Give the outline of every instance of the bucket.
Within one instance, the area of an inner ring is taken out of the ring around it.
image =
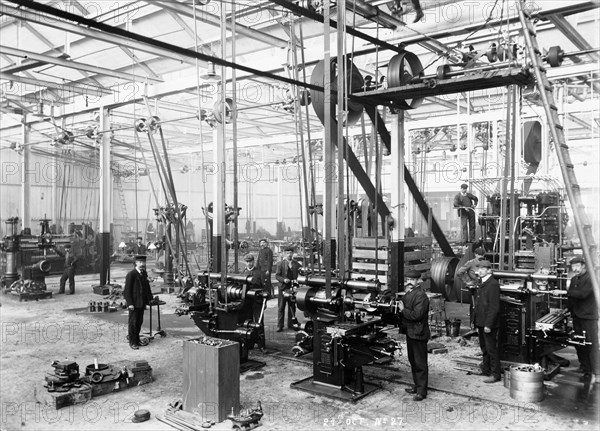
[[[508,389],[510,389],[510,379],[511,367],[507,367],[505,368],[504,369],[504,375],[503,379],[504,387]]]
[[[513,367],[510,371],[510,397],[518,401],[525,402],[538,402],[544,400],[544,374],[543,370],[536,370],[531,367]]]
[[[455,320],[445,320],[446,335],[450,337],[456,337],[459,335],[460,331],[461,322],[460,318]]]

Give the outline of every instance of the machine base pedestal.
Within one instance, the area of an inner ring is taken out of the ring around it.
[[[315,394],[321,395],[346,401],[356,401],[372,393],[380,388],[380,386],[364,382],[364,392],[360,393],[356,393],[347,388],[328,385],[320,383],[314,381],[312,376],[309,377],[292,383],[291,382],[290,387],[296,389]]]

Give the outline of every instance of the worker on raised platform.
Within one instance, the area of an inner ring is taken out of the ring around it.
[[[454,198],[453,206],[458,209],[458,213],[461,222],[462,240],[464,244],[468,243],[475,242],[476,236],[475,214],[474,209],[478,203],[478,198],[468,191],[468,184],[460,184],[461,191]]]
[[[138,350],[140,345],[140,333],[143,321],[144,311],[153,299],[146,269],[146,255],[138,255],[134,257],[135,268],[127,273],[123,293],[129,311],[128,330],[128,338],[130,347],[135,350]]]
[[[500,287],[498,281],[493,277],[492,273],[491,262],[482,259],[478,264],[478,273],[481,280],[481,284],[478,290],[475,302],[474,321],[475,325],[478,329],[480,348],[483,354],[483,362],[481,366],[482,374],[488,378],[484,380],[484,383],[492,383],[500,381],[501,377],[501,370],[498,345],[499,311],[500,311]]]
[[[292,282],[298,278],[300,268],[300,264],[293,259],[294,247],[292,246],[288,246],[284,248],[285,258],[278,264],[276,272],[276,278],[279,282],[278,301],[278,323],[277,332],[282,332],[284,328],[285,309],[287,304],[288,312],[287,325],[288,329],[293,329],[293,325],[295,316],[296,308],[295,304],[290,297],[285,298],[284,293],[291,293],[292,287]]]
[[[586,341],[592,344],[584,345],[577,345],[576,349],[581,371],[584,373],[581,381],[590,382],[595,375],[595,382],[599,384],[600,374],[598,332],[598,310],[596,301],[594,296],[592,284],[585,260],[580,256],[576,256],[570,262],[571,268],[575,274],[570,282],[570,286],[567,293],[568,299],[568,308],[571,313],[573,322],[573,328],[576,334],[580,335],[585,332]]]
[[[402,322],[402,326],[406,332],[408,358],[410,362],[414,386],[405,389],[407,393],[414,394],[413,401],[422,401],[427,397],[428,377],[428,364],[427,343],[431,335],[428,322],[429,312],[429,300],[427,295],[417,282],[422,276],[417,270],[406,270],[404,276],[404,294],[398,305],[401,312]]]

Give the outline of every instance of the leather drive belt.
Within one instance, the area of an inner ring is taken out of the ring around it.
[[[382,195],[378,193],[352,149],[347,143],[345,138],[343,138],[343,144],[345,148],[343,152],[344,157],[348,165],[371,202],[377,202],[377,206],[379,214],[384,217],[390,215],[389,209],[383,200]],[[347,81],[351,82],[351,87],[350,92],[357,91],[363,87],[364,81],[360,72],[352,62],[348,61],[347,74]],[[345,124],[350,125],[356,122],[362,115],[363,107],[361,103],[352,100],[348,100],[346,110],[346,119]],[[324,92],[312,90],[312,104],[315,111],[323,126],[325,122],[325,109]],[[324,60],[317,62],[314,68],[311,77],[311,84],[324,89]],[[338,140],[335,104],[336,100],[332,100],[330,116],[332,120],[330,134],[332,144],[337,145]],[[332,92],[336,91],[337,87],[335,68],[338,59],[331,59],[331,86]]]

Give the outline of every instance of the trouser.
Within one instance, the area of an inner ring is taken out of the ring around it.
[[[475,214],[473,210],[463,210],[461,213],[461,222],[462,240],[464,243],[471,242],[475,242],[476,237]]]
[[[141,330],[144,314],[144,308],[134,308],[133,310],[129,310],[128,330],[129,342],[130,345],[140,345],[140,339],[139,335]]]
[[[69,284],[69,290],[71,294],[73,294],[75,289],[75,269],[73,268],[65,268],[63,275],[61,277],[60,282],[59,293],[65,293],[65,285],[68,278]]]
[[[575,316],[573,318],[573,328],[576,334],[581,334],[584,330],[586,334],[586,341],[593,343],[590,345],[580,346],[576,346],[577,356],[584,373],[589,373],[600,374],[599,353],[597,320],[593,319],[582,319]]]
[[[261,271],[261,277],[265,291],[269,294],[269,298],[272,298],[274,295],[273,287],[272,284],[270,271],[268,275],[265,271]]]
[[[284,291],[288,291],[291,289],[287,288],[287,289],[282,286],[279,290],[278,297],[278,328],[283,329],[284,325],[285,309],[287,304],[288,310],[287,327],[291,329],[293,326],[293,322],[292,320],[295,316],[296,308],[295,303],[292,302],[291,298],[284,298]]]
[[[498,347],[498,328],[492,328],[490,333],[485,333],[485,332],[483,327],[478,327],[478,331],[480,347],[483,354],[482,374],[489,375],[499,380],[501,376],[501,370]]]
[[[260,323],[260,327],[258,330],[258,348],[266,348],[266,343],[264,325],[264,311],[263,313],[263,317]],[[255,323],[259,323],[260,316],[262,311],[263,301],[255,301],[253,304],[253,319]],[[266,308],[266,303],[265,306]]]
[[[407,345],[408,357],[411,368],[413,380],[415,385],[416,393],[425,396],[427,395],[428,379],[427,345],[427,340],[419,340],[413,339],[407,336]]]

